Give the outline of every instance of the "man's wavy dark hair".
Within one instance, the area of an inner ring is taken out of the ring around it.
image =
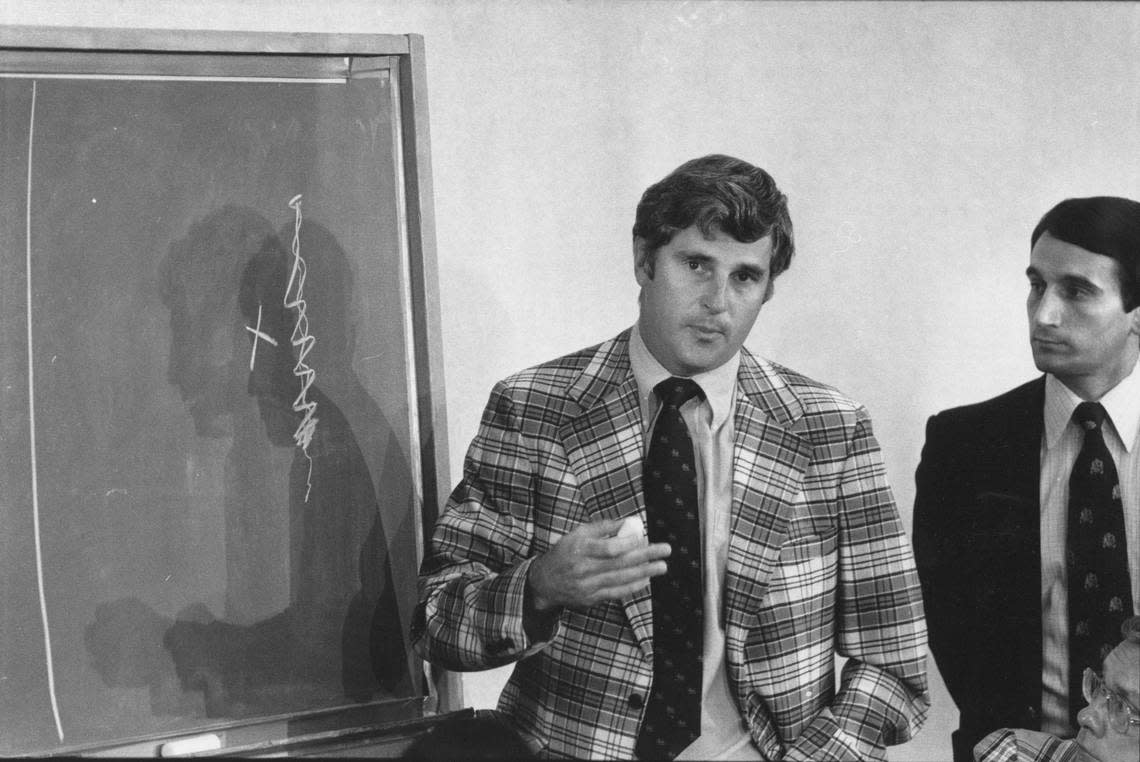
[[[688,161],[645,191],[637,207],[633,236],[645,242],[647,272],[653,277],[655,252],[671,241],[674,235],[694,225],[708,238],[719,230],[742,243],[752,243],[770,234],[772,243],[771,277],[775,278],[789,267],[794,251],[793,229],[786,198],[766,171],[740,159],[720,154],[713,154]]]

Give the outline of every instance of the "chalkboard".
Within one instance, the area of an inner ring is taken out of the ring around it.
[[[7,28],[0,41],[0,517],[0,755],[92,750],[207,731],[224,740],[226,729],[266,718],[371,706],[418,714],[432,690],[407,643],[425,515],[446,472],[433,432],[442,422],[426,141],[421,42],[414,37],[117,33]]]

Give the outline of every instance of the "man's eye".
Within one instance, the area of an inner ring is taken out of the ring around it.
[[[755,273],[747,272],[740,272],[735,274],[735,278],[742,283],[746,283],[758,281],[759,277]]]
[[[1067,286],[1063,288],[1062,292],[1065,298],[1070,299],[1081,299],[1090,295],[1090,292],[1086,289],[1079,286]]]

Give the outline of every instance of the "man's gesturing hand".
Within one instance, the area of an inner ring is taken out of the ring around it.
[[[530,568],[527,582],[534,609],[543,612],[557,607],[586,608],[602,601],[622,598],[640,589],[651,577],[666,573],[665,559],[672,550],[667,543],[647,544],[642,531],[618,533],[624,523],[621,518],[581,524],[560,539],[551,550],[535,559]]]

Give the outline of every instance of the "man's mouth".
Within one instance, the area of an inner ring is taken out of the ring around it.
[[[1064,346],[1064,342],[1060,340],[1056,339],[1039,336],[1031,336],[1031,345],[1038,346],[1047,349],[1059,348]]]

